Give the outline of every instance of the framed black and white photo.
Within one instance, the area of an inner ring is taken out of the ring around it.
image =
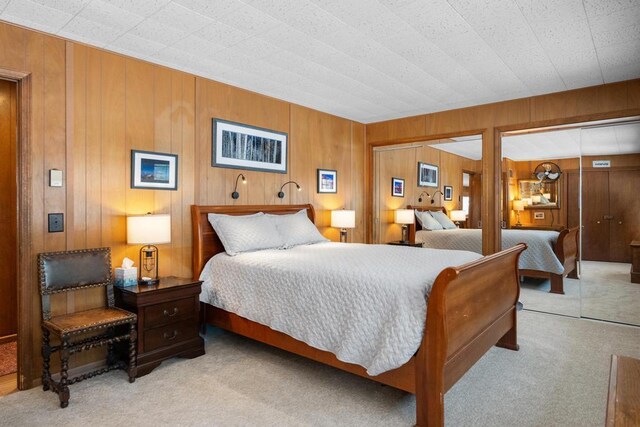
[[[543,212],[534,212],[534,219],[537,220],[544,220],[545,218],[545,213]]]
[[[139,150],[131,150],[131,188],[140,189],[173,190],[177,190],[177,180],[178,156],[173,154],[143,151]]]
[[[403,179],[393,177],[391,186],[392,190],[392,196],[395,197],[404,197],[404,188],[405,180]]]
[[[453,187],[451,186],[444,186],[444,191],[443,193],[445,202],[446,201],[452,201],[453,199]]]
[[[317,193],[337,193],[337,170],[317,169]]]
[[[285,133],[218,119],[213,119],[212,128],[213,137],[212,166],[217,167],[252,170],[282,173],[287,173],[288,135]]]
[[[417,185],[421,187],[438,187],[438,166],[422,162],[418,162],[418,181]]]

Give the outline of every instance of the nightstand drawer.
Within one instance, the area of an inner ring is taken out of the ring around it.
[[[193,317],[196,312],[197,307],[194,307],[194,298],[192,297],[153,305],[144,308],[144,325],[145,329],[157,327],[178,321],[186,318]]]
[[[147,330],[144,335],[144,351],[147,352],[193,338],[198,337],[198,327],[197,322],[192,319],[158,328]]]

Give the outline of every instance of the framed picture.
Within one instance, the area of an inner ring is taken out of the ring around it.
[[[317,193],[337,193],[337,171],[335,170],[317,169]]]
[[[421,187],[438,187],[438,166],[429,164],[428,163],[418,162],[418,181],[417,185]]]
[[[534,212],[534,219],[537,220],[544,220],[545,218],[545,213],[543,212]]]
[[[173,154],[152,152],[136,150],[131,150],[131,188],[140,189],[173,190],[177,190],[177,180],[178,156]]]
[[[403,179],[397,178],[393,177],[395,178],[392,178],[392,196],[395,197],[404,197],[404,188],[405,180]]]
[[[452,201],[453,199],[453,187],[451,186],[444,186],[444,191],[443,193],[445,202],[446,201]]]
[[[212,166],[217,167],[252,170],[281,173],[287,173],[288,135],[284,133],[223,120],[219,119],[212,119]]]

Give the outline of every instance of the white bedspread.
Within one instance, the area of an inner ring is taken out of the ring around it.
[[[553,251],[553,246],[557,240],[559,232],[542,230],[521,230],[507,229],[502,231],[503,250],[525,242],[529,246],[521,255],[518,268],[537,270],[558,274],[563,274],[564,267]],[[437,230],[433,231],[421,230],[417,231],[415,239],[417,243],[422,243],[425,248],[465,250],[482,254],[482,229],[451,229],[449,230]]]
[[[422,339],[426,313],[426,299],[439,272],[447,267],[464,264],[481,257],[473,252],[432,250],[398,246],[330,243],[319,243],[314,245],[298,246],[288,250],[267,250],[242,254],[232,257],[224,253],[217,254],[206,265],[200,277],[204,282],[200,300],[287,334],[316,348],[332,352],[342,361],[364,366],[371,376],[399,367],[408,361],[418,349]]]

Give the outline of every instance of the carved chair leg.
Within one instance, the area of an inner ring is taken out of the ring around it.
[[[46,391],[50,389],[50,381],[51,377],[50,370],[50,359],[51,353],[50,338],[50,334],[49,330],[42,326],[42,355],[43,359],[42,378],[42,383],[43,391]]]
[[[59,387],[58,389],[61,408],[66,408],[68,405],[70,395],[69,390],[67,383],[68,379],[68,369],[70,352],[68,346],[69,348],[69,342],[67,337],[62,337],[62,340],[60,353],[61,367]]]
[[[129,382],[132,383],[134,382],[137,374],[136,357],[136,353],[137,333],[135,321],[130,324],[129,356],[129,365],[128,370]]]
[[[551,282],[550,293],[560,294],[564,294],[563,283],[563,276],[561,275],[555,274],[551,274],[550,281]]]
[[[108,343],[107,346],[107,365],[110,366],[114,365],[117,361],[114,350],[114,344],[112,343]],[[110,338],[113,338],[115,334],[114,332],[114,328],[109,328],[108,330],[108,334]]]

